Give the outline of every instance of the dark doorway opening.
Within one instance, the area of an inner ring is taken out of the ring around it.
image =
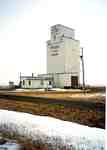
[[[71,87],[74,88],[78,88],[78,76],[71,76]]]

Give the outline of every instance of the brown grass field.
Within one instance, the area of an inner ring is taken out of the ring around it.
[[[92,101],[93,99],[93,102],[98,102],[105,103],[105,96],[104,94],[106,93],[102,92],[92,92],[88,90],[87,89],[85,93],[84,94],[82,90],[66,91],[40,91],[30,90],[28,91],[18,91],[20,92],[13,91],[15,92],[11,91],[4,91],[6,92],[1,91],[0,94],[4,93],[5,94],[11,95],[24,96],[39,97],[44,97],[49,99],[50,97],[50,99],[69,100],[76,100],[74,101],[82,99],[84,101]]]

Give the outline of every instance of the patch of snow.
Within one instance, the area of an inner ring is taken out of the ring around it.
[[[88,97],[86,98],[98,97],[103,96],[103,97],[107,96],[103,93],[84,93],[86,94],[82,93],[76,93],[78,94],[73,94],[70,96],[68,97],[79,97],[83,98],[81,97],[85,98]]]
[[[73,91],[77,92],[81,92],[83,90],[79,89],[65,89],[57,88],[53,88],[50,90],[57,91],[68,91],[73,92]]]
[[[17,89],[11,92],[27,92],[32,91],[30,92],[35,91],[44,91],[44,89]]]
[[[20,150],[21,149],[20,145],[13,142],[6,142],[5,144],[1,145],[0,146],[0,150]]]
[[[67,149],[72,149],[72,147],[77,150],[104,150],[105,148],[105,131],[104,129],[94,128],[89,127],[66,121],[64,121],[45,116],[37,116],[25,113],[9,111],[7,110],[0,110],[0,130],[5,130],[6,132],[10,132],[19,134],[21,136],[27,136],[25,137],[31,138],[35,141],[39,139],[43,141],[43,142],[50,143],[54,146],[55,146],[62,145],[66,146]]]
[[[50,88],[51,91],[72,91],[70,92],[74,91],[77,92],[81,92],[83,90],[79,89],[70,89],[56,88]],[[21,92],[26,91],[44,91],[46,89],[41,88],[43,89],[23,89],[19,88],[21,89],[17,89],[14,91],[11,92],[20,92],[23,91]]]
[[[50,90],[55,91],[66,91],[66,89],[57,88],[53,88]]]

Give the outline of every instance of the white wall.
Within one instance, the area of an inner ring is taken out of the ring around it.
[[[65,58],[65,53],[63,47],[64,47],[63,44],[64,44],[63,41],[58,41],[60,42],[53,42],[49,45],[47,45],[47,73],[59,73],[64,72],[64,68]]]
[[[24,88],[34,89],[39,88],[48,88],[49,86],[49,80],[43,80],[43,83],[42,80],[43,79],[40,79],[36,80],[38,79],[34,80],[30,79],[29,80],[27,79],[24,79],[25,83],[23,86],[23,81],[22,79],[21,87]],[[29,85],[29,81],[30,80],[31,83],[31,85]],[[40,83],[42,82],[43,84]]]
[[[39,80],[31,80],[30,78],[31,84],[30,86],[29,84],[29,80],[28,79],[24,79],[25,83],[23,86],[23,81],[22,79],[21,87],[24,88],[41,88],[41,81]]]
[[[64,50],[65,48],[65,72],[70,72],[74,73],[78,76],[80,76],[80,60],[81,62],[80,57],[80,42],[77,40],[69,39],[65,39]]]

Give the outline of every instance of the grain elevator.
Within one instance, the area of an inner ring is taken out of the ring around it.
[[[80,41],[75,39],[75,30],[73,29],[60,24],[59,24],[52,26],[50,32],[50,40],[47,41],[47,74],[39,74],[38,76],[41,80],[46,78],[50,79],[49,81],[49,85],[52,85],[52,87],[63,88],[78,88],[78,87],[80,83]]]
[[[52,77],[53,77],[53,86],[56,87],[62,87],[60,88],[67,87],[71,87],[75,88],[78,87],[80,79],[80,44],[79,40],[76,40],[75,37],[75,30],[71,28],[64,26],[60,24],[58,24],[51,27],[51,35],[50,40],[47,41],[47,74]]]

